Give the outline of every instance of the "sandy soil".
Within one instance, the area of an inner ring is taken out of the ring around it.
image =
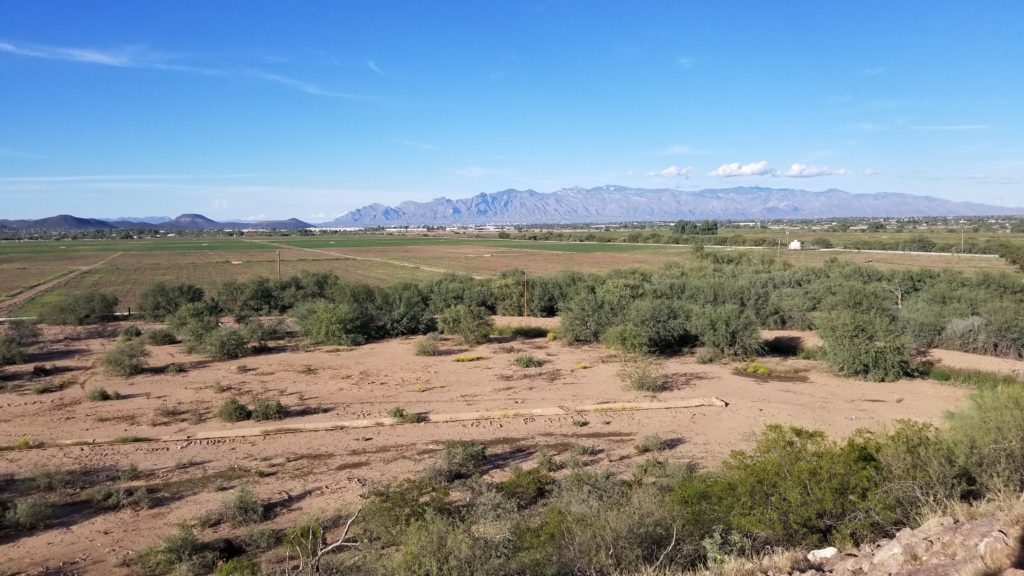
[[[271,353],[228,362],[213,362],[185,354],[179,346],[151,347],[150,373],[127,379],[108,376],[98,368],[98,360],[113,344],[118,325],[96,328],[47,328],[45,349],[25,365],[6,369],[1,376],[9,391],[0,394],[0,444],[13,444],[24,436],[46,443],[128,436],[157,437],[253,427],[255,423],[224,424],[213,413],[231,395],[251,404],[255,397],[280,397],[291,413],[280,425],[385,417],[397,405],[411,412],[443,413],[563,408],[569,415],[512,417],[464,422],[419,424],[185,441],[56,447],[0,453],[0,480],[11,481],[45,465],[80,472],[93,483],[110,482],[124,466],[135,464],[144,475],[133,483],[147,485],[157,495],[153,509],[97,514],[85,505],[63,507],[57,527],[0,542],[0,568],[15,572],[64,565],[81,574],[117,574],[116,561],[155,542],[178,522],[191,521],[216,508],[227,490],[245,482],[277,507],[269,526],[284,528],[313,513],[353,506],[371,485],[431,468],[445,440],[462,439],[487,442],[497,478],[512,462],[529,466],[539,446],[563,458],[575,442],[598,448],[589,464],[628,473],[643,459],[631,448],[639,437],[655,433],[674,442],[668,457],[713,466],[732,450],[749,446],[766,423],[781,422],[822,429],[840,438],[862,427],[878,428],[902,418],[935,421],[962,400],[967,391],[922,380],[880,384],[847,380],[828,374],[817,363],[799,360],[766,359],[778,378],[761,380],[738,375],[731,364],[699,365],[687,356],[665,362],[673,387],[653,400],[661,402],[716,396],[729,402],[729,406],[633,411],[616,409],[619,402],[650,402],[652,397],[625,389],[617,376],[619,358],[600,346],[569,346],[557,341],[497,339],[469,351],[448,340],[444,356],[420,357],[412,353],[416,338],[395,339],[355,348],[323,347],[304,349],[299,342],[280,342]],[[123,394],[121,401],[89,402],[85,394],[96,385]],[[518,353],[530,353],[544,361],[542,368],[520,369],[511,362]],[[58,381],[68,385],[58,392],[35,394],[30,389],[38,383]],[[58,373],[37,379],[27,375],[33,364],[49,364]],[[608,411],[572,414],[572,406],[607,403]],[[202,538],[231,536],[234,532],[223,526],[201,531]],[[452,362],[458,353],[482,356],[475,362]],[[190,367],[180,374],[162,372],[171,363]]]

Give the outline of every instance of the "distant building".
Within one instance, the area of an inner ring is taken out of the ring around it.
[[[799,240],[794,240],[788,244],[788,249],[793,250],[802,250],[802,242]]]

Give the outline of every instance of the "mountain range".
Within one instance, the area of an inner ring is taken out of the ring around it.
[[[644,189],[609,185],[587,189],[578,187],[566,188],[549,193],[511,189],[454,200],[442,197],[426,202],[405,201],[394,207],[376,203],[344,213],[333,221],[318,224],[322,227],[358,227],[437,225],[517,224],[557,224],[692,220],[756,220],[858,217],[981,216],[1024,215],[1024,209],[967,202],[958,202],[935,197],[895,193],[852,193],[836,189],[817,191],[747,187],[685,191],[674,189]],[[200,214],[183,214],[173,219],[161,217],[97,219],[62,215],[35,220],[0,220],[0,231],[71,231],[155,228],[167,230],[238,229],[298,229],[316,226],[294,218],[283,220],[217,222]]]
[[[132,229],[147,229],[158,228],[164,230],[187,229],[194,230],[217,229],[292,229],[311,228],[313,225],[294,218],[286,220],[273,220],[253,222],[217,222],[199,214],[183,214],[174,219],[164,218],[159,222],[149,222],[158,218],[148,218],[142,221],[122,218],[106,219],[83,218],[70,215],[61,215],[33,220],[0,220],[0,231],[74,231]]]
[[[441,197],[428,202],[405,201],[394,207],[376,203],[346,213],[321,226],[350,227],[462,224],[597,223],[639,221],[699,220],[703,219],[724,220],[806,219],[836,217],[978,216],[1024,214],[1024,209],[947,200],[935,197],[895,193],[852,193],[836,189],[820,191],[750,187],[688,191],[673,189],[643,189],[609,185],[587,189],[577,187],[561,189],[550,193],[512,189],[454,200]]]

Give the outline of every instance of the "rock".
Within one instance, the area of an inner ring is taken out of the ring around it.
[[[931,519],[923,524],[915,531],[918,536],[925,539],[930,538],[942,532],[947,528],[956,524],[956,522],[952,517],[946,516]]]
[[[989,566],[995,566],[1004,565],[1009,563],[1013,552],[1013,547],[1006,533],[1001,530],[995,530],[979,542],[977,549],[978,555],[985,564]]]
[[[819,564],[830,559],[838,554],[839,550],[834,547],[828,547],[823,549],[813,550],[807,554],[807,558],[811,563]]]
[[[887,544],[877,552],[871,560],[869,571],[874,574],[892,574],[896,572],[903,566],[904,560],[904,552],[902,544],[897,540],[893,540]]]
[[[1024,576],[1024,570],[1016,568],[1011,568],[1002,572],[999,576]]]

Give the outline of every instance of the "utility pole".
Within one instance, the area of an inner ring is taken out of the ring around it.
[[[277,250],[277,273],[278,279],[280,282],[281,278],[281,254],[280,250]]]
[[[961,255],[964,254],[965,246],[965,232],[964,223],[965,222],[961,221]]]

